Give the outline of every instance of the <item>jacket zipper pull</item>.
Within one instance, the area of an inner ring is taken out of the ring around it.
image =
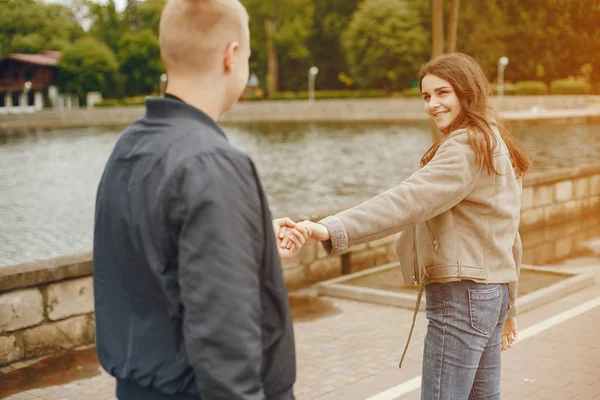
[[[438,240],[433,240],[433,243],[434,249],[436,252],[439,251],[439,245],[437,241]]]

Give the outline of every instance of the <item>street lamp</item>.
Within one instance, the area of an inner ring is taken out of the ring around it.
[[[312,102],[314,101],[315,93],[315,79],[319,71],[317,67],[316,66],[312,66],[309,70],[308,84],[309,92],[309,101]]]
[[[23,104],[21,104],[21,107],[25,107],[29,105],[29,101],[28,96],[29,91],[31,90],[32,84],[30,81],[28,81],[24,83],[23,95],[22,100]]]
[[[164,73],[160,75],[159,89],[161,97],[163,97],[166,89],[167,79],[168,79],[167,74]]]
[[[505,55],[498,60],[498,96],[501,97],[504,95],[504,71],[509,62],[509,60]]]

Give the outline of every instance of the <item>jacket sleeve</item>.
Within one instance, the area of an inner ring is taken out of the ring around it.
[[[188,162],[178,178],[175,212],[180,223],[178,242],[179,281],[183,311],[183,337],[187,357],[195,372],[199,398],[209,400],[257,400],[265,398],[261,378],[262,351],[260,322],[261,314],[259,284],[260,263],[263,244],[262,211],[257,184],[249,159],[242,154],[204,154]]]
[[[476,160],[476,156],[469,142],[469,133],[465,130],[460,130],[453,133],[440,147],[431,161],[397,186],[357,206],[324,219],[320,223],[326,226],[330,234],[331,240],[323,243],[325,250],[332,255],[341,254],[349,247],[388,236],[401,231],[415,224],[423,222],[452,208],[467,196],[475,186],[477,178],[481,173],[481,169]]]
[[[517,233],[514,244],[512,249],[512,253],[514,258],[517,278],[517,280],[509,283],[509,310],[508,308],[507,318],[514,317],[518,315],[518,308],[516,302],[517,302],[518,286],[520,274],[520,269],[522,261],[522,244],[519,232]]]

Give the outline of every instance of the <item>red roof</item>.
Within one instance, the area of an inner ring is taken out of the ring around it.
[[[37,54],[24,54],[16,53],[10,54],[5,58],[36,65],[49,66],[57,66],[61,55],[61,53],[57,51],[43,51]]]

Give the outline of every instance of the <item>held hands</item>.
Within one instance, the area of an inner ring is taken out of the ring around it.
[[[501,341],[501,350],[505,351],[512,347],[512,346],[518,339],[518,332],[517,321],[516,317],[513,317],[506,319],[503,329]]]
[[[273,221],[273,226],[277,241],[278,251],[281,258],[286,259],[295,256],[305,244],[313,244],[319,241],[325,241],[330,239],[329,234],[325,226],[307,220],[297,223],[288,218],[281,218]]]

